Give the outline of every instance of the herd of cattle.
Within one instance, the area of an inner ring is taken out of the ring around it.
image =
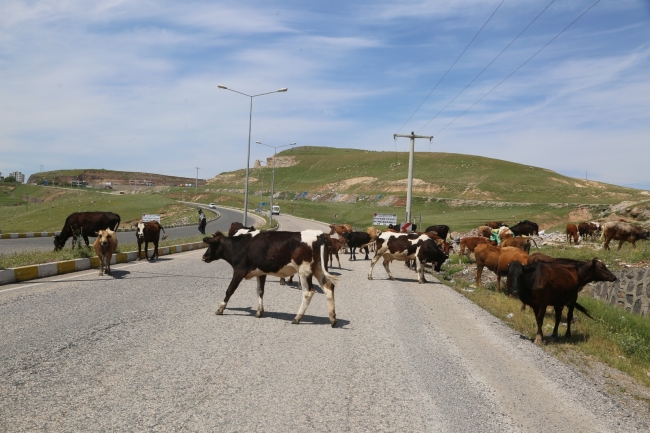
[[[419,283],[425,283],[424,272],[425,264],[429,263],[438,273],[448,257],[453,244],[448,241],[450,227],[445,225],[430,226],[424,232],[402,233],[391,227],[383,231],[371,226],[365,231],[354,231],[350,225],[331,225],[329,234],[318,230],[306,230],[301,232],[263,231],[234,222],[226,235],[219,231],[202,240],[209,246],[201,259],[206,263],[222,259],[233,267],[233,275],[216,315],[223,314],[229,300],[243,279],[256,278],[258,299],[257,318],[264,315],[263,296],[267,275],[281,277],[281,282],[296,275],[303,294],[301,305],[292,323],[300,323],[314,294],[312,279],[316,278],[327,297],[329,318],[332,327],[336,326],[334,290],[337,277],[328,272],[336,257],[340,269],[339,251],[349,249],[349,260],[356,260],[356,251],[365,252],[365,260],[370,259],[369,252],[374,251],[367,277],[371,281],[374,266],[381,259],[389,279],[394,279],[389,267],[391,261],[403,261],[416,269]],[[500,222],[490,222],[478,228],[478,236],[466,236],[456,241],[459,245],[459,259],[474,252],[476,263],[476,282],[480,288],[483,268],[487,268],[497,275],[497,290],[501,292],[501,278],[507,276],[506,290],[533,309],[538,326],[536,343],[542,342],[542,322],[548,306],[554,306],[556,316],[553,338],[557,336],[559,323],[564,306],[568,307],[567,337],[571,335],[570,322],[575,308],[588,315],[587,311],[577,303],[578,292],[587,284],[594,281],[616,281],[615,277],[599,259],[584,261],[551,257],[540,253],[530,254],[531,245],[535,243],[532,235],[540,235],[537,223],[527,220],[510,227]],[[117,239],[114,233],[120,222],[120,216],[109,212],[79,212],[69,216],[61,233],[54,238],[55,249],[61,249],[69,238],[73,236],[73,246],[82,236],[88,246],[87,236],[97,236],[94,247],[101,261],[100,274],[110,273],[110,260],[117,247]],[[620,240],[619,250],[625,240],[635,245],[636,239],[650,239],[650,232],[620,221],[602,224],[587,223],[567,228],[573,238],[573,227],[583,236],[593,236],[602,231],[606,249],[611,240]],[[158,256],[158,240],[164,229],[156,221],[137,224],[138,251],[141,260],[141,245],[145,242],[145,257],[149,259],[147,251],[149,241],[154,244],[153,260]]]

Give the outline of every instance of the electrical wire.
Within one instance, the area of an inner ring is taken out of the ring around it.
[[[401,130],[411,119],[422,106],[435,90],[438,86],[451,70],[474,41],[493,17],[504,2],[506,0],[502,0],[501,2],[476,34],[462,52],[445,73],[440,79],[434,87],[419,105],[416,109],[402,125],[397,132],[398,134]]]
[[[597,0],[593,4],[575,19],[567,26],[550,40],[543,46],[531,56],[518,67],[473,104],[450,122],[436,133],[435,135],[441,132],[453,123],[460,117],[476,105],[509,78],[513,75],[544,49],[576,22],[590,10],[598,4],[601,0]]]
[[[535,21],[556,1],[552,0],[530,23],[508,44],[487,66],[473,79],[450,101],[430,120],[421,128],[418,131],[418,133],[427,126],[435,119],[455,100],[477,79],[508,49]]]

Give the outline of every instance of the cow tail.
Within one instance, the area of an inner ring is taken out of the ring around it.
[[[586,308],[576,302],[575,304],[575,308],[585,314],[585,315],[593,320],[595,320],[588,312]]]
[[[162,226],[161,224],[160,227],[163,232],[163,238],[162,236],[161,240],[165,240],[168,236],[165,231],[163,227]]]
[[[117,224],[116,224],[114,229],[113,230],[113,231],[117,231],[119,227],[121,220],[120,216],[119,215],[115,215],[117,216]]]
[[[337,277],[331,274],[326,270],[325,265],[325,241],[324,237],[320,237],[321,239],[320,253],[321,257],[320,263],[322,271],[325,277],[326,278],[332,281],[337,281],[338,279]]]

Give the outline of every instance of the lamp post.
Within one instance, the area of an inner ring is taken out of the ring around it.
[[[277,148],[292,146],[296,144],[295,142],[280,146],[274,146],[260,142],[261,141],[256,141],[257,144],[265,145],[265,146],[274,148],[274,153],[272,173],[272,183],[271,187],[270,206],[270,225],[272,225],[273,207],[274,184],[274,177],[275,161],[277,152]]]
[[[228,88],[226,86],[219,84],[217,88],[228,90],[245,96],[250,98],[249,126],[248,147],[247,156],[246,175],[245,186],[244,209],[243,223],[245,227],[247,224],[248,200],[249,178],[250,145],[251,132],[252,118],[252,103],[254,97],[266,95],[281,92],[285,92],[289,89],[285,88],[282,88],[275,91],[263,93],[262,94],[250,95]]]

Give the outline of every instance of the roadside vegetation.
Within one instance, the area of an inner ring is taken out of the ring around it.
[[[83,258],[88,258],[97,256],[92,246],[93,238],[91,238],[91,243],[89,247],[84,245],[80,248],[71,249],[69,245],[59,251],[40,251],[36,250],[32,251],[10,254],[0,254],[0,269],[3,269],[34,265]],[[170,239],[159,241],[159,248],[169,246],[202,241],[201,240],[205,237],[202,235],[189,237]],[[136,242],[118,244],[117,252],[121,253],[139,250]],[[153,254],[153,244],[149,242],[149,255]],[[142,247],[144,250],[144,243]]]

